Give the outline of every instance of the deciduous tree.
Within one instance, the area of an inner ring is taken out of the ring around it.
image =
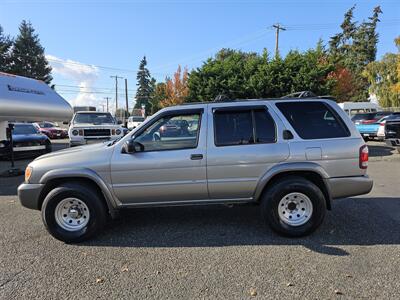
[[[167,79],[165,85],[165,98],[159,102],[161,107],[166,107],[175,105],[179,105],[185,102],[187,98],[189,93],[188,82],[188,71],[185,67],[182,74],[181,66],[178,66],[178,68],[174,75],[172,79]]]

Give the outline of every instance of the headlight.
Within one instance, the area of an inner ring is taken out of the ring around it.
[[[27,167],[25,171],[25,182],[28,183],[32,173],[32,169],[33,171],[32,167],[28,166]]]
[[[121,134],[121,130],[119,129],[118,129],[115,131],[116,135],[120,135]]]
[[[78,130],[73,130],[72,133],[72,135],[76,136],[76,134],[77,136],[79,132],[78,131]]]
[[[5,144],[1,142],[0,143],[0,148],[4,148],[5,146]]]

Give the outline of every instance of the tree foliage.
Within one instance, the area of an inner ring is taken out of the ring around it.
[[[146,112],[146,116],[151,110],[151,96],[153,92],[154,88],[154,82],[147,67],[147,63],[146,56],[144,56],[140,63],[138,72],[137,73],[137,90],[135,98],[136,98],[135,108],[140,108],[144,105]]]
[[[250,82],[251,76],[256,73],[262,59],[257,53],[246,53],[241,51],[237,51],[229,49],[223,49],[218,52],[214,58],[210,58],[199,68],[191,72],[188,81],[189,90],[188,101],[194,102],[197,101],[211,101],[221,94],[225,95],[230,98],[249,98],[254,96],[254,88]]]
[[[315,49],[311,49],[303,53],[296,51],[290,51],[284,59],[279,56],[270,59],[266,49],[263,54],[249,53],[227,49],[222,50],[213,58],[208,59],[203,65],[190,73],[188,84],[189,88],[189,101],[210,101],[219,95],[224,95],[230,98],[257,98],[280,97],[292,92],[306,90],[310,90],[318,94],[328,94],[331,89],[332,81],[327,77],[329,73],[333,71],[333,64],[329,61],[327,53],[323,47],[320,41]]]
[[[151,114],[153,114],[157,112],[157,111],[161,109],[161,101],[163,101],[166,97],[166,83],[162,82],[158,83],[154,83],[155,88],[150,101],[151,101]]]
[[[400,107],[400,91],[399,87],[400,73],[400,53],[395,54],[393,53],[387,53],[381,60],[372,62],[368,64],[363,73],[363,75],[368,81],[370,85],[370,92],[377,95],[380,105],[384,107]],[[400,39],[400,36],[396,41],[397,44]]]
[[[10,59],[11,61],[9,69],[10,72],[17,75],[33,78],[44,81],[48,84],[51,83],[52,79],[51,73],[52,69],[49,64],[45,56],[44,49],[41,45],[39,38],[34,29],[31,23],[24,20],[19,27],[19,33],[14,42],[11,51]]]
[[[5,35],[2,27],[0,24],[0,71],[3,72],[9,72],[11,60],[10,62],[10,50],[12,45],[12,41],[10,37]]]
[[[188,84],[188,71],[186,67],[182,72],[180,65],[174,75],[172,79],[168,78],[166,81],[164,88],[165,97],[160,102],[160,107],[162,108],[175,105],[179,105],[185,102],[187,98],[189,93]]]
[[[361,75],[365,67],[376,59],[377,45],[379,36],[376,30],[377,25],[379,21],[379,15],[383,12],[379,6],[374,8],[372,16],[358,25],[353,19],[354,15],[355,5],[345,13],[343,22],[341,26],[342,31],[330,38],[329,45],[330,59],[335,65],[335,71],[330,74],[330,78],[337,83],[333,88],[333,95],[343,100],[352,101],[365,101],[368,97],[368,81]],[[344,82],[343,80],[346,76],[351,82]]]

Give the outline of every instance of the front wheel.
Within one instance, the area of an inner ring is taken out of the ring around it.
[[[294,176],[290,176],[285,179],[276,182],[270,189],[266,191],[262,197],[261,209],[266,223],[275,231],[283,235],[293,237],[298,237],[308,235],[317,229],[323,221],[326,210],[326,203],[324,195],[318,187],[312,182],[301,177]]]
[[[85,185],[74,183],[67,183],[55,188],[49,192],[44,201],[42,207],[42,217],[45,227],[52,236],[59,240],[69,243],[80,242],[88,239],[96,234],[105,224],[107,217],[107,210],[99,194],[91,188]]]

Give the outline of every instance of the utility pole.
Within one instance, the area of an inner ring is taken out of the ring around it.
[[[110,101],[111,97],[104,97],[104,98],[106,101],[107,112],[109,112],[109,99]]]
[[[110,76],[110,78],[115,78],[115,88],[116,88],[115,92],[116,108],[116,112],[118,109],[118,79],[122,79],[124,77],[120,77],[116,75],[114,76]]]
[[[125,96],[126,100],[125,98],[126,102],[126,110],[129,114],[128,96],[128,85],[126,77],[125,79]]]
[[[279,31],[281,30],[286,31],[286,28],[282,27],[278,22],[276,25],[275,23],[272,27],[276,29],[276,40],[275,55],[277,58],[279,51]]]

